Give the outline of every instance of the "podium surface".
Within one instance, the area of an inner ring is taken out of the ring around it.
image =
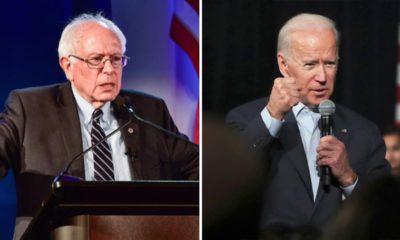
[[[81,215],[102,216],[106,215],[115,216],[159,216],[165,223],[165,216],[196,216],[197,222],[197,233],[198,231],[199,197],[199,181],[142,181],[116,182],[62,181],[54,182],[52,194],[43,202],[41,207],[21,239],[50,239],[49,234],[52,230],[57,228],[66,224],[66,220],[72,217]],[[149,219],[144,217],[134,221],[143,224],[143,219]],[[148,221],[154,223],[155,217]]]

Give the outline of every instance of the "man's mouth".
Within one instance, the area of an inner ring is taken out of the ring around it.
[[[105,90],[112,89],[114,88],[115,84],[113,83],[103,83],[105,84],[100,84],[97,86]]]
[[[313,89],[312,91],[318,95],[325,95],[328,91],[328,89],[326,88],[322,88],[324,89]]]

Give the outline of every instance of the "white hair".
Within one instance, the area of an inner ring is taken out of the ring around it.
[[[291,47],[291,37],[292,33],[299,31],[306,31],[313,30],[317,31],[330,30],[334,33],[336,41],[337,54],[338,54],[339,42],[339,33],[335,25],[334,21],[324,16],[315,14],[303,13],[295,16],[288,20],[283,26],[280,30],[278,37],[277,50],[278,52],[282,52],[288,54]]]
[[[61,36],[59,43],[58,50],[58,54],[59,58],[66,57],[71,54],[75,54],[76,45],[79,40],[76,35],[78,29],[88,22],[93,22],[98,24],[110,30],[116,34],[120,41],[122,49],[122,53],[125,53],[126,47],[126,39],[123,33],[115,23],[108,19],[102,16],[101,13],[96,14],[84,13],[72,19],[69,23],[64,29]]]

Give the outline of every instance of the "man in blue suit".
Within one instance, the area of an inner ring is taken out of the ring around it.
[[[335,213],[344,199],[348,197],[365,182],[389,171],[389,167],[385,159],[385,147],[377,127],[370,121],[342,106],[336,106],[333,135],[320,137],[319,120],[321,116],[316,110],[321,101],[329,99],[333,92],[338,63],[339,34],[332,20],[321,15],[309,14],[299,14],[286,22],[279,32],[277,51],[277,60],[282,77],[276,78],[269,97],[247,103],[230,111],[226,120],[231,128],[241,133],[255,151],[263,156],[263,160],[268,161],[269,166],[261,224],[261,228],[282,223],[293,227],[301,225],[312,225],[323,228]],[[332,181],[328,187],[323,187],[320,181],[320,166],[327,166],[331,169]]]

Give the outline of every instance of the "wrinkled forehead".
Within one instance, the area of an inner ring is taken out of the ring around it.
[[[95,48],[94,51],[97,48],[104,49],[108,51],[114,51],[122,52],[122,47],[121,43],[116,33],[115,33],[104,24],[99,23],[95,22],[87,22],[82,24],[75,29],[74,36],[74,47],[76,51],[88,51],[88,48]]]
[[[326,30],[305,30],[293,31],[290,35],[290,41],[292,44],[295,43],[303,45],[311,45],[320,44],[326,46],[336,46],[337,44],[335,35],[333,31],[329,29],[324,29]]]
[[[335,36],[333,32],[329,30],[323,31],[297,31],[292,33],[290,41],[291,41],[291,48],[292,52],[306,54],[311,53],[327,55],[333,55],[331,54],[337,55],[337,47],[336,40]]]

